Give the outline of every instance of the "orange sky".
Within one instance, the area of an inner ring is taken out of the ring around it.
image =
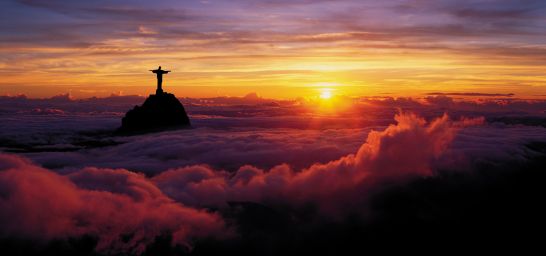
[[[517,97],[539,98],[546,94],[546,55],[544,18],[531,11],[522,11],[517,5],[509,4],[492,6],[467,3],[462,7],[450,1],[433,7],[415,2],[411,4],[383,4],[372,1],[281,1],[277,4],[255,1],[251,4],[244,1],[198,1],[185,3],[164,1],[152,7],[143,0],[133,5],[120,1],[98,9],[81,0],[70,3],[9,0],[0,6],[12,16],[0,41],[0,95],[26,94],[31,97],[46,97],[68,92],[76,97],[107,96],[113,93],[144,95],[155,91],[155,76],[148,71],[160,65],[171,71],[164,79],[164,89],[181,97],[240,96],[252,92],[272,98],[318,97],[322,88],[330,88],[335,95],[362,96],[378,95],[417,96],[432,92],[515,93]],[[362,16],[349,11],[358,9]],[[537,8],[545,7],[537,1]]]

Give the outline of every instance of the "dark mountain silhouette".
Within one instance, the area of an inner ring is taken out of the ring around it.
[[[141,106],[135,106],[132,110],[128,111],[122,121],[122,125],[117,131],[117,133],[124,134],[151,132],[177,128],[189,128],[191,125],[189,118],[183,106],[174,94],[163,92],[162,87],[162,75],[171,71],[163,71],[160,66],[157,70],[150,70],[157,75],[158,82],[155,96],[154,94],[150,95]]]

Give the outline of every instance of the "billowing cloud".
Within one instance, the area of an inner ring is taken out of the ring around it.
[[[391,180],[398,181],[407,177],[428,176],[433,174],[434,161],[440,157],[451,142],[459,128],[470,124],[483,122],[484,119],[452,121],[446,115],[428,123],[424,120],[412,114],[402,113],[395,117],[397,124],[389,126],[383,132],[373,131],[368,134],[368,138],[355,154],[350,154],[337,160],[322,164],[315,164],[300,171],[294,171],[287,165],[279,165],[267,171],[250,166],[243,166],[233,175],[215,171],[205,166],[194,166],[169,170],[151,178],[167,194],[184,203],[203,206],[223,204],[229,201],[253,201],[266,202],[270,200],[293,203],[299,205],[312,202],[320,206],[324,211],[331,212],[343,211],[353,203],[360,203],[373,189],[375,184]]]
[[[86,168],[70,176],[62,176],[37,166],[20,157],[1,154],[0,159],[0,227],[0,237],[47,240],[90,235],[98,238],[97,251],[110,254],[125,253],[142,253],[148,244],[153,242],[155,238],[165,233],[173,234],[173,243],[191,246],[191,240],[200,237],[224,236],[228,234],[222,219],[218,215],[205,211],[187,207],[170,199],[142,175],[123,170],[110,170],[91,168]]]
[[[524,159],[537,153],[525,147],[530,141],[544,139],[544,129],[530,126],[515,126],[496,124],[484,125],[484,118],[458,119],[452,120],[447,115],[427,120],[414,114],[402,112],[395,116],[395,123],[368,133],[367,138],[362,142],[363,136],[349,136],[344,139],[357,144],[350,153],[323,158],[323,152],[313,156],[315,163],[303,168],[296,168],[290,164],[282,164],[287,156],[269,151],[278,164],[270,169],[246,164],[233,171],[209,165],[210,159],[199,165],[178,166],[148,177],[134,172],[135,168],[115,169],[91,167],[75,168],[63,175],[36,165],[20,157],[3,154],[0,159],[0,221],[2,237],[45,240],[91,235],[98,238],[97,251],[110,253],[123,252],[140,253],[160,235],[167,233],[173,235],[173,243],[191,247],[193,241],[212,236],[221,240],[232,233],[225,226],[233,202],[253,202],[272,207],[307,208],[316,209],[320,215],[334,220],[353,214],[366,218],[372,198],[387,188],[425,177],[434,177],[440,169],[470,170],[474,161],[484,162],[496,159],[513,160]],[[162,141],[163,149],[132,145],[134,149],[141,148],[140,156],[118,155],[119,160],[138,159],[153,152],[160,155],[181,149],[167,145],[170,139],[154,141],[152,137],[143,136],[138,139],[150,145]],[[92,164],[79,158],[72,158],[75,167],[85,163]],[[112,147],[103,154],[108,155],[120,148]],[[313,140],[312,136],[294,144],[301,144]],[[284,138],[278,142],[294,141],[294,138]],[[219,133],[209,141],[214,141],[221,137]],[[242,164],[245,159],[241,158],[233,161]],[[159,135],[168,137],[175,134],[164,133]],[[239,148],[240,152],[256,151]],[[208,145],[209,151],[218,145]],[[146,160],[135,165],[146,165]],[[206,209],[218,209],[214,213]],[[268,157],[265,150],[263,156]]]
[[[163,232],[172,233],[174,242],[189,246],[191,238],[227,235],[222,219],[218,215],[197,209],[210,206],[223,207],[230,201],[274,202],[301,205],[313,203],[328,214],[344,212],[353,202],[361,202],[378,183],[391,180],[398,181],[402,178],[433,175],[433,162],[442,154],[453,139],[457,130],[469,121],[451,121],[446,115],[429,123],[413,114],[401,113],[395,117],[398,124],[390,126],[383,131],[372,131],[357,152],[324,164],[316,164],[300,171],[294,171],[287,165],[279,165],[266,171],[252,166],[243,166],[233,174],[227,172],[214,170],[206,166],[192,166],[168,170],[150,179],[142,175],[122,169],[101,169],[89,167],[64,176],[39,167],[20,157],[9,155],[1,155],[0,187],[2,196],[0,200],[0,223],[3,237],[17,237],[39,239],[51,239],[87,235],[98,236],[97,250],[110,253],[125,252],[140,253]]]
[[[144,100],[140,96],[114,96],[106,98],[72,99],[67,95],[46,99],[31,99],[23,97],[0,97],[0,108],[3,120],[0,124],[0,146],[6,151],[31,154],[26,155],[40,165],[65,173],[91,166],[103,168],[123,168],[152,175],[165,170],[187,165],[206,164],[216,169],[234,171],[247,164],[266,170],[281,163],[288,163],[292,168],[299,169],[318,163],[326,163],[356,151],[371,129],[383,129],[393,122],[392,116],[400,109],[409,110],[429,120],[447,112],[456,119],[462,116],[475,117],[484,116],[488,122],[540,126],[545,124],[543,115],[546,105],[542,100],[525,100],[517,98],[476,97],[471,99],[458,99],[442,95],[423,98],[395,98],[391,97],[345,98],[336,99],[337,103],[342,103],[348,106],[343,112],[324,112],[318,107],[322,103],[310,100],[289,100],[283,101],[261,98],[251,94],[247,97],[182,98],[195,129],[163,132],[150,136],[114,137],[109,135],[120,125],[120,119],[124,112]],[[485,139],[487,131],[496,133],[500,126],[483,127]],[[505,129],[514,130],[518,128],[510,126]],[[518,132],[517,137],[526,137]]]

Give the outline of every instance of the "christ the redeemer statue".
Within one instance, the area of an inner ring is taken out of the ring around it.
[[[162,86],[162,82],[163,74],[166,74],[170,72],[171,71],[163,70],[162,71],[161,66],[159,66],[159,68],[155,70],[149,70],[151,71],[157,75],[157,85],[156,94],[161,94],[163,93]]]

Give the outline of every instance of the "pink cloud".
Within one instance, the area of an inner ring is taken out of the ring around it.
[[[295,171],[285,164],[277,166],[267,171],[251,166],[243,166],[233,175],[212,170],[204,166],[193,166],[169,170],[151,178],[166,194],[186,204],[206,206],[224,204],[228,201],[278,201],[299,204],[314,202],[326,213],[339,213],[357,199],[363,197],[376,187],[374,184],[391,181],[398,181],[411,177],[432,175],[434,163],[445,151],[454,138],[457,131],[464,126],[480,124],[484,119],[463,119],[459,121],[453,121],[446,115],[429,122],[412,114],[402,113],[395,116],[397,124],[388,126],[384,131],[372,131],[357,152],[324,164],[316,164],[300,171]]]
[[[87,168],[67,177],[36,166],[21,158],[10,155],[0,155],[1,170],[0,175],[0,237],[19,237],[45,240],[80,236],[86,234],[98,237],[97,251],[108,253],[128,252],[137,254],[143,252],[147,244],[153,242],[155,238],[165,232],[172,233],[174,243],[190,246],[190,238],[228,235],[222,219],[217,215],[209,212],[188,207],[174,201],[165,195],[142,175],[123,170]],[[130,239],[121,239],[125,236]]]
[[[483,123],[483,118],[453,121],[446,115],[429,122],[413,114],[401,113],[395,116],[396,124],[389,125],[384,131],[371,131],[357,152],[323,164],[316,163],[307,168],[296,171],[285,163],[266,170],[248,165],[243,166],[233,173],[214,169],[206,165],[196,165],[167,170],[151,178],[123,169],[103,169],[87,167],[64,176],[37,166],[22,158],[11,155],[0,155],[0,237],[17,237],[49,240],[59,238],[75,237],[87,234],[98,237],[97,251],[108,253],[141,253],[158,236],[167,232],[173,235],[173,242],[190,247],[192,239],[212,236],[217,238],[231,235],[220,215],[200,209],[209,206],[224,208],[231,201],[246,201],[289,205],[296,207],[311,204],[316,205],[320,213],[326,216],[337,217],[356,212],[366,213],[366,203],[373,193],[382,189],[386,184],[403,182],[412,178],[434,175],[435,163],[443,156],[460,128]],[[129,239],[121,239],[129,235]]]

